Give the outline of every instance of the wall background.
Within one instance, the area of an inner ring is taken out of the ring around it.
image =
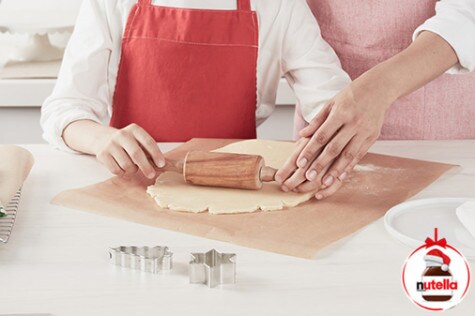
[[[33,10],[52,9],[57,11],[52,11],[52,14],[56,14],[59,12],[56,10],[65,11],[73,10],[77,11],[82,1],[83,0],[1,0],[1,6],[5,9],[9,9],[13,8],[18,9]]]
[[[13,23],[17,25],[26,25],[33,30],[37,27],[46,27],[52,24],[55,25],[74,25],[81,4],[83,0],[0,0],[0,27],[7,27]],[[8,57],[14,55],[14,47],[20,47],[29,42],[30,38],[26,33],[20,33],[0,32],[0,67],[10,60]],[[69,38],[69,34],[64,35],[60,34],[52,34],[49,37],[54,46],[64,46]]]

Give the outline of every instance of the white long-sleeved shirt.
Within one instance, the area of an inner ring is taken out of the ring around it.
[[[257,12],[259,24],[259,49],[257,71],[257,92],[258,98],[256,110],[257,126],[273,113],[279,80],[284,75],[294,90],[304,118],[309,121],[315,116],[324,104],[350,82],[349,76],[341,69],[339,60],[331,47],[322,39],[318,25],[305,0],[251,0],[252,9]],[[112,100],[116,82],[121,50],[121,43],[124,30],[130,10],[137,0],[84,0],[74,31],[66,51],[55,89],[50,97],[43,104],[41,122],[44,132],[43,136],[48,142],[61,149],[68,150],[62,139],[62,133],[65,127],[72,122],[83,119],[87,119],[102,123],[106,123],[112,112]],[[154,4],[175,7],[214,9],[236,9],[237,0],[154,0]]]
[[[436,3],[436,15],[426,21],[414,31],[413,39],[415,39],[420,32],[425,31],[430,31],[439,35],[451,45],[458,57],[459,63],[447,72],[453,74],[460,74],[470,72],[475,70],[475,0],[441,0]]]

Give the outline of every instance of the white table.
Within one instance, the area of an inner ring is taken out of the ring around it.
[[[320,259],[313,261],[284,256],[103,217],[50,205],[49,200],[64,189],[84,186],[108,178],[108,172],[91,157],[61,153],[45,145],[26,145],[37,161],[24,189],[18,219],[9,243],[0,247],[0,314],[19,313],[50,313],[54,315],[304,315],[416,315],[424,313],[407,299],[401,286],[401,266],[412,249],[395,240],[386,233],[381,219],[323,253]],[[463,165],[459,171],[448,174],[419,194],[416,198],[439,197],[475,197],[475,141],[454,141],[450,142],[379,142],[372,150],[376,152]],[[237,284],[210,289],[205,286],[188,284],[187,265],[190,252],[206,251],[213,248],[238,254]],[[168,245],[174,253],[174,268],[170,274],[154,275],[114,267],[109,264],[108,246],[125,245]],[[462,303],[446,315],[472,315],[475,308],[475,293],[473,288]],[[175,144],[164,144],[164,150],[173,148]]]

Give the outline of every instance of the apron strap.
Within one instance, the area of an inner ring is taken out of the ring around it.
[[[251,11],[251,7],[250,0],[237,0],[237,9],[240,11]]]
[[[239,11],[251,11],[251,7],[250,0],[237,0],[237,7]],[[154,0],[138,0],[138,3],[141,5],[152,5],[152,1]]]
[[[145,5],[149,6],[152,5],[152,1],[154,0],[138,0],[138,4],[141,5]]]

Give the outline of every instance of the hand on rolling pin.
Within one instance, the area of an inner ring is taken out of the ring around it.
[[[420,33],[411,45],[401,52],[372,68],[357,78],[346,88],[333,98],[313,120],[309,126],[301,131],[300,137],[312,137],[297,159],[297,165],[286,165],[280,175],[285,179],[299,167],[306,170],[307,179],[311,179],[317,174],[324,173],[323,183],[331,186],[317,193],[317,197],[324,198],[334,193],[341,185],[339,180],[343,180],[354,167],[366,154],[369,149],[379,136],[383,123],[386,111],[394,101],[422,87],[436,78],[458,63],[457,55],[449,43],[437,34],[426,31]],[[323,152],[317,159],[313,159],[322,148]],[[323,170],[331,165],[327,172]],[[332,186],[334,182],[336,187]]]
[[[323,187],[322,180],[323,172],[312,180],[308,180],[306,177],[306,169],[300,168],[296,168],[297,160],[303,149],[307,146],[310,141],[310,138],[301,138],[297,143],[297,148],[294,152],[288,159],[285,164],[284,167],[279,170],[278,171],[275,176],[275,180],[281,185],[283,191],[288,192],[290,191],[295,192],[307,192],[314,191]]]
[[[154,139],[142,128],[136,124],[132,124],[122,129],[118,129],[102,125],[96,122],[89,120],[79,120],[72,123],[65,128],[63,132],[63,138],[68,146],[75,150],[93,155],[114,174],[120,176],[130,176],[140,170],[147,178],[151,179],[156,176],[156,167],[161,168],[165,166],[166,162],[163,155]]]
[[[377,105],[389,103],[384,100],[374,98],[370,100],[357,100],[351,84],[331,100],[299,135],[306,141],[301,141],[296,151],[276,176],[281,181],[283,190],[302,192],[307,192],[319,189],[315,196],[318,200],[332,195],[341,187],[342,183],[360,160],[364,157],[371,146],[379,136],[387,107]]]
[[[117,130],[104,141],[102,147],[96,155],[98,160],[102,163],[114,174],[121,176],[128,176],[134,174],[139,170],[149,179],[153,179],[156,175],[156,167],[161,168],[165,166],[166,162],[164,157],[154,139],[142,128],[134,123],[124,128]]]

